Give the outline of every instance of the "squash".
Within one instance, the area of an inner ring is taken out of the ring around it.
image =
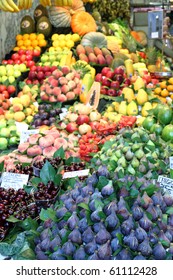
[[[148,42],[148,41],[146,33],[142,30],[137,30],[139,31],[131,31],[131,34],[134,39],[143,46],[146,46]]]
[[[48,11],[49,13],[49,19],[52,25],[57,28],[64,27],[70,27],[71,25],[72,16],[77,12],[81,11],[85,11],[85,8],[82,0],[73,0],[72,6],[66,6],[62,7],[54,6],[50,6]]]
[[[81,45],[85,46],[89,46],[93,48],[96,46],[101,49],[101,48],[106,47],[107,47],[107,41],[105,35],[100,32],[89,32],[85,35],[84,35],[81,41]]]
[[[87,13],[89,12],[82,11],[78,11],[80,12],[76,12],[72,17],[71,22],[71,26],[72,30],[74,33],[78,33],[81,37],[82,36],[89,32],[95,31],[97,30],[97,26],[95,21],[91,14]]]

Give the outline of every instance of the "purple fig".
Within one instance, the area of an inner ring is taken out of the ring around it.
[[[66,260],[66,258],[63,254],[63,253],[62,249],[58,248],[58,250],[51,255],[51,260]]]
[[[97,173],[94,173],[86,179],[86,182],[87,184],[90,183],[94,186],[98,183],[98,178],[96,174]]]
[[[148,236],[150,243],[155,244],[157,244],[158,240],[158,237],[155,233],[151,232],[148,234]]]
[[[95,190],[91,183],[88,184],[84,187],[81,189],[81,195],[84,197],[88,196],[90,193],[90,195],[94,193]]]
[[[63,255],[64,255],[68,257],[68,256],[72,256],[74,253],[76,249],[75,245],[70,241],[67,241],[67,242],[63,244],[62,249]]]
[[[163,230],[161,230],[158,236],[158,237],[160,241],[164,241],[164,246],[168,248],[170,245],[170,241],[165,234]]]
[[[81,219],[78,224],[78,228],[81,233],[83,233],[88,227],[88,225],[86,217],[85,217]]]
[[[67,224],[69,229],[72,230],[78,225],[79,219],[76,213],[77,212],[73,212],[71,217],[67,220]]]
[[[152,253],[152,249],[149,243],[149,241],[147,237],[146,240],[145,238],[143,242],[142,240],[142,244],[141,242],[138,247],[138,251],[141,252],[142,255],[147,257],[151,255]]]
[[[170,207],[168,206],[173,206],[173,198],[169,193],[165,193],[163,196],[163,199],[167,206]]]
[[[117,234],[122,234],[121,229],[119,226],[118,228],[112,231],[111,232],[111,236],[114,238],[118,237],[117,236]]]
[[[91,217],[90,215],[91,221],[96,222],[97,222],[101,221],[101,217],[99,215],[100,211],[96,210],[93,212],[92,211]]]
[[[170,231],[169,232],[169,227],[165,233],[166,238],[167,237],[170,242],[172,242],[173,241],[173,237]]]
[[[136,237],[141,244],[142,240],[143,242],[144,240],[147,236],[147,234],[145,230],[139,226],[137,229],[136,227],[135,234]]]
[[[48,260],[49,258],[44,252],[40,251],[38,251],[36,255],[36,259],[39,260]]]
[[[110,241],[108,241],[104,244],[102,245],[98,248],[98,253],[97,253],[100,260],[109,260],[111,259],[112,251],[110,244]]]
[[[132,216],[128,216],[130,217],[126,220],[122,222],[121,227],[121,231],[123,234],[124,235],[129,235],[131,231],[134,227],[134,222]]]
[[[164,211],[165,213],[167,206],[163,198],[161,191],[158,191],[154,193],[151,198],[152,198],[154,205],[159,205],[163,213]]]
[[[74,229],[69,235],[68,238],[69,240],[80,245],[81,243],[82,245],[82,236],[79,230],[78,229]]]
[[[84,197],[81,195],[79,195],[75,200],[77,205],[84,202]]]
[[[129,196],[129,192],[126,187],[121,187],[119,191],[119,195],[118,193],[119,197],[121,196],[122,197],[128,197]]]
[[[63,207],[57,210],[56,211],[56,215],[58,219],[63,218],[68,211],[66,208],[67,207]]]
[[[45,228],[51,228],[53,224],[53,221],[51,219],[47,219],[49,220],[44,221],[43,226]]]
[[[76,206],[76,202],[71,198],[68,198],[68,199],[64,201],[64,204],[67,209],[72,212],[73,212],[75,207],[73,206]]]
[[[122,249],[117,255],[115,258],[117,260],[132,260],[132,256],[128,249]]]
[[[159,242],[158,245],[157,243],[153,249],[153,255],[155,260],[165,260],[166,258],[166,251],[162,244]]]
[[[87,212],[87,210],[83,208],[83,210],[82,208],[79,212],[79,217],[81,218],[85,218],[87,215],[88,210]]]
[[[128,236],[124,236],[124,239],[123,240],[125,245],[127,245],[131,250],[136,251],[138,247],[138,239],[136,238],[134,230],[132,230],[130,234]]]
[[[167,229],[167,223],[165,222],[160,218],[157,220],[157,224],[161,231],[162,230],[165,232]]]
[[[144,212],[142,208],[137,204],[134,204],[132,208],[132,214],[133,218],[137,221],[143,217]]]
[[[127,210],[126,203],[123,197],[120,197],[120,201],[119,199],[117,206],[118,204],[117,214],[119,214],[124,220],[128,219],[128,218],[130,215],[129,211]]]
[[[93,240],[93,241],[86,244],[84,248],[86,253],[86,254],[91,255],[95,254],[94,253],[98,248],[98,246],[95,240]]]
[[[116,227],[119,222],[119,221],[115,213],[112,213],[108,216],[107,217],[105,221],[106,227],[110,230],[115,229],[113,228],[117,228]]]
[[[142,253],[140,253],[132,260],[146,260],[146,258],[145,257],[140,254]]]
[[[68,192],[64,193],[60,196],[60,201],[64,201],[63,202],[69,198],[70,198],[70,193]]]
[[[101,245],[107,242],[107,241],[111,239],[111,236],[109,232],[105,229],[102,229],[96,234],[95,239],[97,244]]]
[[[112,213],[116,213],[117,209],[118,209],[117,204],[117,203],[115,200],[109,203],[105,206],[104,205],[104,209],[103,210],[106,215],[107,216],[108,216]]]
[[[40,234],[40,238],[42,242],[44,240],[48,237],[51,237],[51,230],[48,228],[44,229]]]
[[[152,223],[150,219],[149,221],[149,219],[146,215],[145,212],[143,216],[139,221],[139,225],[146,231],[150,231],[148,230],[152,227]]]
[[[111,240],[111,245],[112,251],[113,253],[120,249],[121,249],[122,246],[121,246],[118,238],[116,237]]]
[[[52,229],[52,236],[55,237],[59,234],[59,229],[57,224],[53,226]]]
[[[58,236],[54,237],[54,239],[50,241],[50,249],[53,253],[58,247],[59,245],[60,247],[61,243],[61,238],[57,235]]]
[[[92,212],[94,212],[96,209],[96,201],[97,200],[93,199],[89,202],[89,207]],[[101,201],[100,198],[99,201]]]
[[[148,209],[147,208],[149,205],[149,203],[152,203],[152,199],[150,198],[146,192],[145,191],[141,198],[141,203],[140,204],[144,209]]]
[[[114,188],[112,184],[112,181],[108,181],[110,182],[105,186],[102,188],[101,193],[103,196],[103,197],[108,196],[109,196],[114,193]]]
[[[94,232],[97,233],[102,229],[106,229],[103,223],[101,222],[97,222],[99,223],[94,223],[93,228]]]
[[[67,236],[67,229],[63,228],[59,231],[59,234],[61,238],[61,239]]]
[[[85,251],[83,247],[78,247],[80,248],[76,250],[73,256],[73,259],[76,260],[85,260],[86,259],[86,255]]]
[[[79,196],[81,192],[80,192],[78,188],[76,188],[71,191],[71,196],[73,200],[76,200]]]
[[[86,243],[87,243],[91,242],[94,238],[95,235],[91,228],[92,227],[88,227],[82,234],[82,241]]]
[[[95,189],[95,191],[91,196],[91,200],[96,199],[98,199],[99,197],[99,199],[104,197],[102,196],[101,192],[97,189]]]
[[[98,254],[95,252],[94,254],[89,256],[88,259],[89,260],[99,260]]]
[[[152,215],[150,216],[152,217],[151,220],[153,221],[157,221],[158,217],[158,212],[156,208],[157,207],[152,204],[154,203],[149,203],[148,208],[147,206],[146,212],[147,212]]]
[[[58,222],[57,225],[60,231],[63,227],[64,228],[67,224],[67,221],[63,220],[62,220]]]
[[[97,176],[103,176],[108,178],[110,175],[109,171],[108,170],[106,165],[102,165],[101,167],[100,165],[96,173]]]
[[[126,202],[123,197],[120,196],[119,200],[117,204],[118,208],[118,210],[121,208],[125,208],[126,206]]]
[[[172,228],[173,226],[173,214],[170,214],[168,218],[168,223]]]

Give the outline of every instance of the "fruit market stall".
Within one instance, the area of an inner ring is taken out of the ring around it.
[[[173,256],[173,193],[172,189],[173,171],[172,161],[173,153],[173,113],[172,109],[173,91],[173,76],[171,70],[172,62],[159,49],[148,45],[148,39],[145,32],[133,30],[130,26],[130,1],[90,1],[72,0],[52,1],[48,0],[40,1],[33,10],[32,1],[28,0],[26,7],[23,1],[3,1],[0,7],[3,13],[27,11],[32,7],[33,11],[21,17],[20,32],[16,33],[13,48],[3,57],[0,67],[0,171],[1,175],[0,198],[0,254],[3,259],[24,260],[171,260]]]

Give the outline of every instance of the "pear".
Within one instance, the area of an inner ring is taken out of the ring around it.
[[[139,89],[137,95],[136,96],[136,100],[139,106],[140,105],[144,105],[148,100],[148,96],[147,92],[143,89],[141,89],[143,88]]]
[[[127,106],[127,115],[131,116],[130,115],[136,116],[138,113],[138,109],[137,105],[135,101],[131,101]]]

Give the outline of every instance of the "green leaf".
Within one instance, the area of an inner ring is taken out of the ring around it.
[[[162,245],[165,247],[169,248],[170,247],[170,243],[168,241],[161,239],[159,239]]]
[[[40,214],[40,219],[43,221],[49,220],[50,219],[56,222],[57,220],[56,216],[56,212],[51,208],[46,209],[46,210],[42,208]]]
[[[1,174],[4,170],[4,161],[0,163],[0,172]]]
[[[20,222],[20,220],[11,215],[12,216],[10,216],[6,219],[7,221],[12,223],[16,223]]]
[[[65,153],[63,148],[62,147],[56,151],[53,156],[53,158],[59,157],[63,159],[65,158]]]
[[[25,233],[22,233],[18,234],[15,241],[11,244],[10,244],[3,242],[0,243],[0,254],[4,256],[13,256],[15,254],[19,253],[23,246],[24,246],[25,240]]]
[[[131,190],[130,191],[130,196],[133,197],[133,198],[138,196],[139,192],[138,190],[133,189]]]
[[[20,259],[27,260],[35,260],[36,258],[34,251],[30,248],[27,249],[18,255],[13,259],[18,260],[22,260]]]
[[[67,165],[71,165],[73,163],[77,163],[81,162],[80,158],[74,157],[69,157],[69,158],[65,160],[65,164]]]
[[[168,214],[172,215],[173,213],[173,207],[169,207],[166,212]]]
[[[101,176],[99,178],[99,182],[97,184],[97,188],[100,190],[109,183],[109,179],[105,178],[107,177]]]
[[[79,203],[81,204],[78,204],[78,206],[88,211],[90,211],[88,204],[83,203]]]
[[[123,243],[123,235],[119,233],[116,234],[116,235],[119,241],[120,245],[124,244]]]
[[[41,178],[37,177],[33,177],[33,179],[32,177],[30,181],[32,185],[37,187],[40,182],[42,182]]]
[[[101,210],[98,214],[98,215],[100,218],[105,220],[106,218],[106,216],[104,212],[102,211]]]
[[[46,184],[50,181],[54,181],[55,175],[56,175],[56,171],[51,164],[47,161],[46,162],[40,172],[40,177],[43,183]]]
[[[27,194],[28,193],[29,194],[34,191],[38,189],[34,187],[29,185],[24,185],[23,187]]]
[[[53,181],[56,186],[59,186],[61,182],[62,178],[62,175],[60,174],[56,174]]]

